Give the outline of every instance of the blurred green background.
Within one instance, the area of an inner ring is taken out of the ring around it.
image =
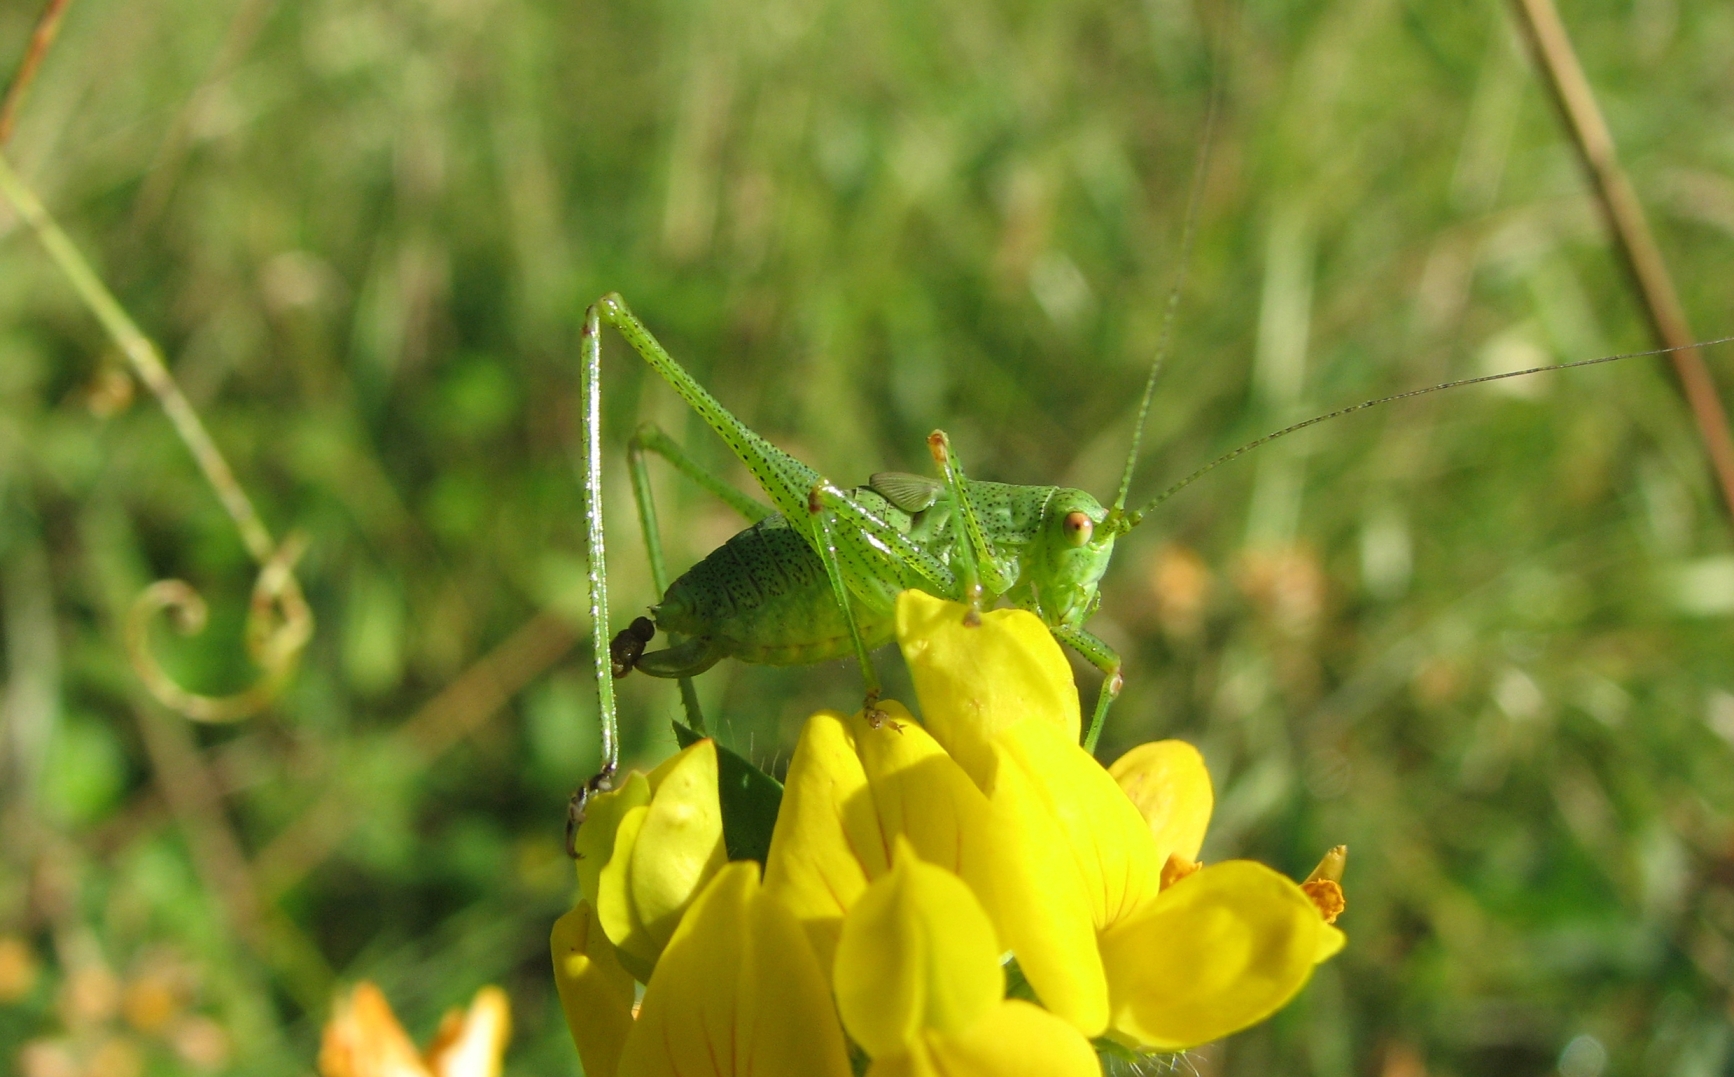
[[[310,538],[300,573],[319,627],[290,691],[265,714],[230,727],[196,727],[153,703],[126,662],[120,625],[149,580],[184,577],[212,600],[212,630],[187,640],[159,625],[154,646],[188,687],[233,692],[252,678],[239,637],[254,566],[167,422],[25,229],[0,208],[0,767],[0,1070],[36,1077],[308,1073],[332,986],[377,979],[418,1038],[484,982],[508,988],[517,1020],[510,1074],[577,1072],[548,976],[547,928],[573,895],[560,837],[565,796],[597,760],[576,479],[576,329],[585,302],[618,288],[688,368],[758,430],[846,484],[884,467],[928,471],[923,435],[943,424],[975,477],[1112,490],[1172,284],[1214,64],[1224,84],[1191,263],[1135,492],[1147,496],[1217,452],[1307,413],[1433,381],[1650,345],[1571,151],[1500,4],[1373,0],[952,2],[403,0],[76,0],[7,151],[169,359],[270,526]],[[1327,425],[1211,474],[1122,543],[1092,627],[1128,657],[1127,682],[1102,755],[1155,736],[1186,736],[1206,749],[1220,803],[1208,856],[1254,855],[1298,876],[1335,842],[1350,845],[1348,950],[1271,1023],[1175,1063],[1195,1074],[1708,1076],[1734,1072],[1728,989],[1734,984],[1734,554],[1689,421],[1661,365],[1644,360],[1442,394]],[[1734,252],[1734,6],[1680,0],[1567,0],[1564,11],[1701,336],[1727,333]],[[720,665],[699,688],[730,744],[778,768],[807,712],[858,701],[856,673],[842,663],[793,672]],[[610,464],[638,419],[653,418],[737,479],[720,445],[611,336],[605,378]],[[621,466],[608,476],[612,596],[623,619],[654,601]],[[657,470],[672,558],[683,568],[738,527],[727,511]],[[628,757],[651,762],[671,748],[672,684],[622,681]],[[0,2],[0,75],[22,56],[37,0]]]

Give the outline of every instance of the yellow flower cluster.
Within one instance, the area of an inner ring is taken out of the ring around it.
[[[1341,908],[1341,889],[1327,876],[1300,885],[1251,860],[1196,865],[1212,806],[1211,783],[1196,749],[1175,740],[1139,746],[1106,770],[1079,746],[1080,710],[1069,668],[1048,630],[1027,611],[997,610],[966,627],[962,607],[908,591],[898,602],[896,632],[913,677],[924,721],[887,702],[885,722],[824,712],[809,719],[792,758],[766,864],[725,861],[715,746],[704,740],[613,792],[594,797],[578,838],[583,900],[556,925],[551,943],[562,1002],[587,1073],[599,1077],[654,1075],[850,1075],[863,1060],[870,1075],[1098,1074],[1097,1038],[1137,1051],[1171,1051],[1209,1041],[1261,1021],[1287,1002],[1345,939],[1329,922]]]

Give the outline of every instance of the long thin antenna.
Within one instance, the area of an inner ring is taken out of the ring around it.
[[[1145,505],[1126,515],[1126,530],[1138,525],[1146,514],[1209,472],[1272,441],[1325,422],[1377,406],[1450,389],[1542,373],[1580,368],[1634,358],[1662,355],[1678,351],[1683,347],[1704,348],[1734,342],[1734,335],[1677,347],[1667,347],[1623,353],[1595,358],[1457,380],[1368,400],[1296,423],[1253,440],[1209,462],[1175,483]]]
[[[1133,437],[1109,519],[1115,528],[1124,511],[1159,375],[1168,357],[1178,305],[1188,277],[1197,227],[1197,219],[1227,66],[1221,51],[1222,38],[1220,29],[1210,51],[1214,61],[1201,142],[1189,188],[1176,278],[1168,296],[1155,357],[1145,383],[1138,411]]]

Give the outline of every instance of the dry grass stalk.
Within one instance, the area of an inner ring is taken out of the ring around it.
[[[1734,517],[1734,439],[1712,376],[1699,351],[1664,260],[1632,184],[1619,163],[1613,138],[1552,0],[1515,0],[1514,8],[1587,169],[1625,265],[1631,275],[1657,339],[1672,351],[1668,353],[1705,447],[1727,511]]]
[[[0,147],[4,147],[9,140],[14,129],[18,113],[48,51],[56,39],[61,22],[70,0],[48,0],[33,32],[24,57],[3,99],[0,99]]]

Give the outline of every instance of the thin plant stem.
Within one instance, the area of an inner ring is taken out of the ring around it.
[[[1553,0],[1514,0],[1515,11],[1592,181],[1597,196],[1655,334],[1668,353],[1718,483],[1726,511],[1734,518],[1734,438],[1714,381],[1697,347],[1677,292],[1633,186],[1618,161],[1615,144]]]
[[[47,53],[57,37],[61,22],[71,0],[48,0],[32,34],[24,56],[3,99],[0,99],[0,148],[4,147],[13,133],[18,113]]]
[[[29,187],[24,184],[4,158],[0,156],[0,193],[4,194],[36,234],[53,261],[130,362],[136,374],[154,394],[237,527],[245,547],[257,563],[267,564],[277,546],[196,412],[173,379],[155,345],[141,331]]]
[[[155,698],[185,716],[198,721],[234,721],[257,712],[272,700],[285,684],[312,631],[312,618],[291,567],[300,545],[296,539],[281,547],[273,538],[198,415],[169,372],[155,344],[146,337],[34,193],[0,155],[0,191],[32,229],[66,279],[129,360],[137,376],[149,387],[237,528],[245,548],[261,568],[248,618],[248,647],[266,675],[257,687],[226,698],[200,696],[179,688],[158,665],[145,644],[147,616],[163,608],[179,613],[183,630],[197,631],[204,622],[203,605],[191,588],[176,581],[163,581],[142,594],[129,629],[131,659]],[[273,608],[281,610],[282,621],[273,625]]]

